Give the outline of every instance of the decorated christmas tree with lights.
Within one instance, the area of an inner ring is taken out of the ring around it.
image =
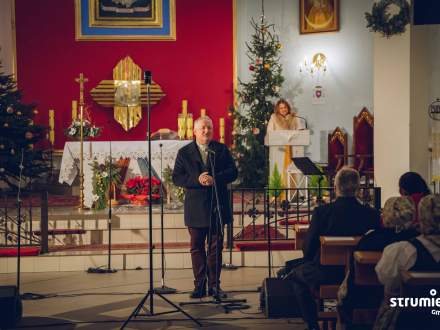
[[[45,129],[41,126],[35,125],[33,120],[34,116],[38,113],[33,104],[25,104],[21,102],[21,93],[17,88],[15,81],[12,76],[0,72],[0,179],[1,187],[6,187],[17,188],[21,172],[22,179],[21,186],[23,188],[29,184],[30,180],[39,177],[49,170],[43,151],[39,150],[34,145],[45,138]]]
[[[266,187],[268,180],[268,151],[264,144],[267,124],[274,109],[274,103],[279,96],[280,88],[284,80],[282,73],[282,67],[279,61],[279,55],[281,47],[278,37],[275,33],[274,25],[265,21],[264,10],[259,23],[252,19],[251,24],[255,31],[251,38],[251,41],[246,43],[247,49],[247,55],[250,60],[249,70],[251,71],[251,77],[249,82],[239,81],[239,87],[237,92],[239,101],[238,110],[232,109],[230,113],[234,121],[233,138],[233,143],[232,147],[234,156],[237,162],[241,187]]]

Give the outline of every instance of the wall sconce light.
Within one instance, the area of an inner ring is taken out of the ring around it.
[[[300,63],[299,68],[300,73],[308,73],[313,76],[315,73],[319,74],[323,73],[324,75],[327,70],[327,57],[322,53],[317,53],[313,55],[311,62],[309,62],[306,57],[303,62]]]

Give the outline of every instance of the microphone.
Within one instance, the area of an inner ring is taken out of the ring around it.
[[[303,120],[305,124],[305,128],[303,129],[308,129],[308,126],[306,118],[296,115],[294,116],[301,119],[303,119]]]
[[[144,71],[144,82],[146,85],[150,85],[152,81],[152,78],[151,71]]]
[[[211,148],[207,148],[207,152],[213,155],[215,155],[216,152],[212,149]]]

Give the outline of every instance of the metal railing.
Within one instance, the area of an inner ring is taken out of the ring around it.
[[[294,224],[309,224],[314,208],[322,204],[331,202],[336,199],[334,188],[324,187],[320,189],[314,188],[286,188],[282,189],[256,188],[235,188],[231,190],[231,200],[234,219],[234,225],[229,227],[228,243],[229,245],[236,241],[281,240],[289,240],[294,238],[293,227]],[[378,187],[362,187],[357,197],[364,204],[368,204],[377,209],[381,208],[381,189]]]

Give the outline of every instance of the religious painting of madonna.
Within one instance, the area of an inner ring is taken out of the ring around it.
[[[76,41],[87,40],[176,40],[175,23],[175,0],[75,0]]]
[[[303,34],[311,33],[335,31],[339,30],[339,0],[299,0],[300,4],[300,33]]]

